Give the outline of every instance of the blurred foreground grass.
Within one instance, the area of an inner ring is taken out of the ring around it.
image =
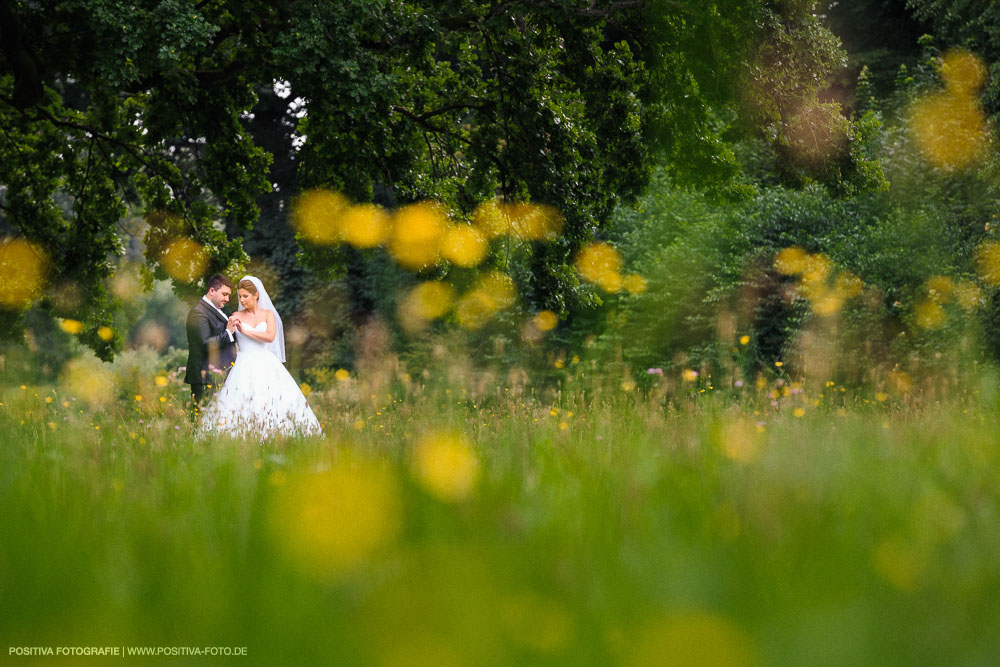
[[[920,403],[844,394],[828,405],[803,392],[797,408],[707,392],[664,404],[621,392],[592,399],[532,396],[462,399],[443,391],[346,404],[315,393],[311,398],[327,430],[324,439],[264,443],[196,439],[183,416],[132,409],[80,410],[50,386],[2,389],[0,444],[0,634],[6,646],[247,646],[247,664],[500,665],[992,665],[1000,658],[1000,453],[998,382],[986,375],[962,394]],[[41,661],[0,651],[13,664]],[[169,658],[185,664],[205,664],[216,659]],[[48,658],[59,664],[96,658]]]

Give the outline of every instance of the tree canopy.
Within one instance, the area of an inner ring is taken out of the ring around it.
[[[829,58],[835,45],[810,13],[813,3],[727,0],[712,3],[627,0],[531,2],[487,1],[413,2],[353,0],[343,2],[186,0],[64,0],[46,3],[4,3],[0,10],[0,233],[23,240],[38,259],[42,281],[0,305],[15,314],[39,299],[85,324],[80,337],[107,358],[121,342],[105,327],[116,306],[107,284],[128,235],[123,219],[140,214],[146,222],[145,253],[154,275],[184,286],[213,271],[232,269],[246,260],[241,236],[258,221],[260,199],[276,185],[334,188],[357,201],[396,205],[433,198],[461,218],[485,200],[531,201],[554,206],[565,219],[556,243],[529,245],[531,298],[557,310],[575,298],[575,278],[567,268],[572,252],[606,223],[616,205],[633,201],[647,184],[656,151],[665,152],[677,171],[707,178],[731,175],[734,160],[720,140],[715,111],[746,94],[755,49],[777,30],[791,34],[776,47],[807,55],[810,41],[825,46],[813,59]],[[270,117],[290,141],[263,146],[252,127],[262,96],[269,96]],[[783,92],[794,98],[816,92],[809,75]],[[320,248],[310,255],[315,265],[328,267],[344,260]],[[281,164],[287,179],[270,169]]]

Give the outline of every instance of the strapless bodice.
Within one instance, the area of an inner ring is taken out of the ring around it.
[[[237,330],[235,335],[241,351],[257,350],[266,351],[266,343],[253,339],[248,336],[241,331]],[[266,321],[262,321],[253,327],[249,329],[256,332],[261,332],[266,331]]]

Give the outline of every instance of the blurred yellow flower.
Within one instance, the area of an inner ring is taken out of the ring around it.
[[[984,297],[981,289],[973,283],[968,281],[959,281],[955,287],[955,295],[956,301],[961,308],[965,310],[971,310],[980,306],[983,302]]]
[[[163,375],[157,375],[155,379],[155,385],[160,387],[168,385],[168,378]]]
[[[750,463],[758,459],[761,445],[758,433],[762,431],[749,421],[740,419],[731,422],[722,429],[722,452],[730,459],[743,463]]]
[[[77,320],[71,319],[61,319],[59,323],[60,328],[67,333],[76,335],[83,331],[83,323]]]
[[[644,277],[638,274],[629,274],[624,277],[623,284],[626,291],[635,295],[644,293],[648,287],[648,280]]]
[[[350,200],[339,192],[322,189],[315,189],[306,192],[296,199],[292,208],[292,222],[301,237],[312,243],[322,245],[330,245],[340,240],[340,225],[343,214],[350,205]]]
[[[801,418],[805,415],[805,411],[804,409],[800,407],[796,407],[793,411],[793,416],[797,418]]]
[[[416,478],[429,493],[440,500],[448,502],[458,502],[469,497],[477,484],[480,473],[479,459],[467,441],[461,436],[455,433],[436,432],[425,435],[414,444],[412,455],[412,465]]]
[[[685,369],[682,373],[682,379],[687,382],[692,382],[696,380],[699,376],[698,371],[691,369]]]
[[[92,406],[96,406],[110,403],[114,400],[115,392],[113,378],[108,366],[92,358],[83,357],[71,360],[64,368],[62,376],[62,384],[69,392]]]
[[[312,391],[311,387],[308,383],[302,382],[299,386],[301,392],[304,396],[308,397]]]
[[[170,277],[181,282],[192,283],[197,281],[203,277],[208,267],[208,257],[200,243],[187,238],[178,238],[167,244],[160,255],[161,265]]]
[[[298,474],[276,487],[270,514],[270,530],[275,548],[293,565],[306,574],[323,579],[335,579],[352,573],[389,547],[395,540],[402,526],[401,500],[397,482],[393,475],[383,467],[367,462],[342,460],[326,471],[316,474]]]
[[[834,282],[834,290],[839,298],[846,300],[854,298],[860,295],[863,291],[864,283],[861,278],[848,271],[841,271],[837,276]]]
[[[794,275],[799,274],[805,271],[808,254],[804,249],[798,246],[791,246],[780,251],[777,255],[774,264],[775,270],[784,275]]]
[[[341,240],[357,248],[373,248],[387,239],[391,231],[390,226],[390,215],[382,208],[373,204],[359,204],[348,207],[344,210],[339,222],[340,236]]]
[[[441,252],[443,257],[457,266],[468,268],[477,266],[485,259],[488,249],[488,244],[484,235],[474,227],[467,225],[451,226],[445,234],[441,244]]]
[[[915,101],[910,110],[909,121],[910,129],[924,157],[936,167],[949,171],[966,166],[978,158],[988,143],[988,130],[986,117],[973,94],[963,90],[960,85],[941,92],[928,94]]]
[[[814,313],[818,315],[828,317],[839,313],[843,306],[843,298],[834,292],[826,292],[811,302],[811,306]]]
[[[966,50],[954,49],[948,51],[943,57],[940,68],[941,75],[948,90],[952,93],[958,95],[971,95],[976,93],[986,82],[987,69],[982,59]]]
[[[450,311],[454,298],[454,289],[447,283],[440,281],[428,281],[420,284],[413,288],[400,303],[399,308],[400,321],[406,329],[414,330],[423,327],[427,322],[444,316]]]
[[[114,336],[114,331],[110,327],[106,326],[102,326],[97,329],[97,334],[100,339],[106,342],[108,342],[112,340]]]
[[[393,229],[388,248],[389,252],[401,265],[412,270],[424,269],[436,263],[439,258],[441,241],[447,228],[447,222],[441,206],[434,202],[427,201],[407,205],[396,212],[393,218]]]
[[[912,391],[914,384],[913,380],[909,374],[904,371],[891,371],[888,375],[888,379],[892,387],[896,392],[904,394]]]
[[[0,239],[0,306],[11,308],[22,308],[27,306],[39,296],[43,290],[49,261],[46,253],[37,245],[21,239]]]
[[[921,327],[927,329],[938,329],[945,323],[946,315],[944,308],[937,302],[930,299],[926,299],[916,304],[914,311],[917,324]]]
[[[490,200],[481,203],[476,207],[472,215],[472,222],[488,241],[508,234],[510,230],[510,222],[498,201]]]
[[[508,220],[510,231],[520,238],[527,240],[544,241],[553,241],[561,231],[563,224],[563,219],[558,210],[551,206],[526,202],[503,203],[501,209]]]
[[[142,395],[137,394],[137,395],[134,396],[134,401],[137,402],[141,402],[143,399]]]
[[[513,279],[508,275],[499,271],[494,270],[484,274],[477,283],[477,287],[489,294],[497,310],[507,308],[514,304],[517,296]]]
[[[577,255],[575,263],[576,268],[584,279],[597,285],[608,292],[616,292],[621,289],[623,281],[620,273],[623,263],[620,253],[610,244],[602,242],[593,242],[583,247]]]
[[[635,633],[624,660],[621,664],[625,667],[647,667],[651,665],[659,665],[737,667],[753,667],[759,663],[752,640],[742,628],[724,616],[702,611],[691,611],[664,615],[648,622]]]
[[[461,326],[470,329],[476,329],[480,328],[499,311],[512,305],[516,299],[516,292],[513,281],[508,275],[495,271],[490,271],[481,277],[473,288],[460,298],[455,308],[457,320]]]
[[[343,368],[339,368],[335,373],[335,379],[339,382],[347,382],[350,378],[350,372]]]
[[[955,282],[949,277],[940,275],[936,275],[929,278],[925,283],[925,288],[929,298],[937,302],[945,302],[950,298],[955,289]]]
[[[545,332],[550,331],[556,327],[558,323],[558,317],[553,311],[545,310],[536,314],[534,320],[535,326],[541,331]]]
[[[746,345],[750,342],[751,338],[749,335],[744,335],[740,337],[739,341],[740,345]]]
[[[806,258],[802,274],[801,279],[805,285],[824,283],[832,272],[833,264],[831,260],[820,252],[815,254],[809,254]]]
[[[462,296],[456,305],[456,318],[460,325],[468,329],[480,329],[496,312],[493,301],[490,296],[481,290],[474,290]]]

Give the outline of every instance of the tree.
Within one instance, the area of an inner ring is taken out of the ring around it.
[[[1000,6],[987,0],[907,0],[907,5],[916,17],[930,25],[934,35],[940,44],[969,49],[989,63],[996,63],[1000,57]],[[984,93],[984,103],[989,113],[994,116],[1000,112],[1000,77],[995,76],[995,64],[993,74]]]
[[[561,310],[580,296],[568,262],[578,245],[598,232],[616,205],[631,202],[647,183],[652,157],[649,139],[656,137],[678,166],[696,169],[727,163],[708,110],[734,97],[737,72],[749,49],[777,24],[759,19],[779,15],[758,0],[682,1],[605,0],[393,2],[386,0],[346,0],[338,2],[244,0],[65,0],[47,3],[4,3],[0,8],[0,232],[29,240],[48,261],[47,286],[23,302],[2,305],[15,313],[42,297],[60,313],[84,321],[83,339],[107,359],[121,342],[103,333],[116,304],[105,286],[122,243],[119,221],[132,210],[146,218],[145,253],[156,278],[172,277],[179,290],[194,290],[202,274],[233,269],[247,260],[240,240],[260,217],[259,201],[278,182],[281,194],[269,218],[281,226],[290,195],[300,188],[332,187],[361,202],[380,197],[390,204],[435,198],[461,217],[485,199],[531,200],[555,206],[566,217],[562,235],[554,244],[526,244],[531,269],[525,287],[532,302]],[[288,89],[287,104],[298,104],[298,114],[276,106],[268,112],[294,142],[263,143],[254,112],[274,85]],[[343,267],[344,254],[336,249],[312,248],[313,267]],[[784,14],[807,15],[813,3],[782,3]]]

